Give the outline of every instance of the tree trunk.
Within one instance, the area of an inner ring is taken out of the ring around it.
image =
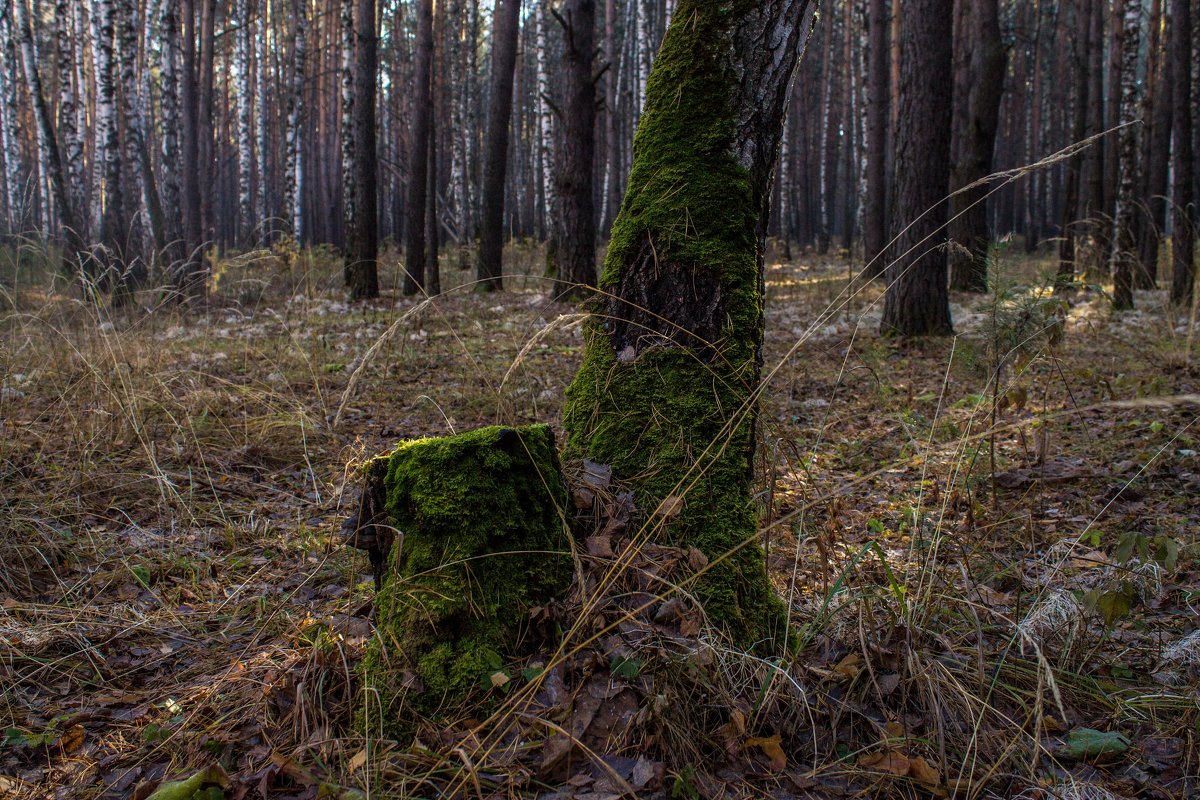
[[[17,69],[17,59],[14,38],[12,34],[12,22],[6,10],[0,8],[0,57],[3,68],[0,72],[0,111],[3,115],[3,126],[0,130],[0,134],[3,138],[3,154],[5,171],[4,198],[7,217],[6,233],[16,235],[23,233],[27,226],[26,210],[20,190],[21,182],[21,163],[18,127],[17,93],[20,80]]]
[[[252,186],[253,168],[252,120],[250,58],[253,29],[250,0],[236,0],[236,23],[238,27],[235,38],[234,61],[234,73],[236,77],[237,148],[238,152],[238,241],[244,248],[253,241],[255,222]]]
[[[946,234],[952,90],[951,80],[945,79],[952,71],[952,0],[911,0],[902,5],[902,58],[899,123],[896,146],[897,225],[903,226],[896,245],[896,256],[885,272],[888,288],[885,295],[881,332],[909,336],[952,334],[947,287]]]
[[[162,205],[152,167],[147,132],[145,101],[137,76],[138,33],[135,23],[137,15],[134,0],[119,0],[115,6],[117,28],[116,32],[120,43],[120,74],[125,116],[126,159],[129,172],[135,177],[137,197],[148,221],[155,258],[166,247]],[[136,286],[147,278],[147,265],[151,259],[141,258],[132,262],[130,275]]]
[[[74,37],[73,14],[82,12],[67,0],[57,0],[55,14],[55,24],[59,93],[58,129],[63,151],[67,197],[72,208],[80,208],[84,197],[84,142],[77,125],[78,105],[72,67],[75,59],[80,57],[82,50],[82,42],[77,42]],[[86,231],[79,231],[80,238],[86,238]]]
[[[549,98],[552,94],[548,64],[550,54],[548,30],[551,24],[550,17],[554,10],[550,0],[542,0],[534,11],[536,26],[536,67],[537,159],[539,180],[538,185],[541,201],[537,215],[539,236],[548,241],[553,235],[555,190],[553,183],[554,162],[553,115]]]
[[[294,25],[292,51],[291,80],[287,106],[287,128],[286,137],[287,155],[284,210],[294,239],[299,245],[302,235],[302,204],[301,125],[304,95],[304,84],[307,49],[307,0],[293,0],[293,13]]]
[[[426,224],[429,159],[428,159],[432,112],[433,0],[418,0],[416,7],[416,46],[413,74],[413,122],[410,147],[405,258],[406,266],[403,290],[405,294],[413,294],[424,289],[426,265]]]
[[[1064,288],[1073,283],[1079,259],[1078,241],[1081,234],[1080,223],[1086,212],[1082,197],[1081,185],[1085,153],[1079,152],[1071,157],[1066,165],[1062,227],[1056,283],[1057,287]],[[1083,140],[1087,133],[1087,117],[1091,84],[1088,74],[1088,46],[1092,15],[1098,12],[1090,0],[1072,0],[1073,19],[1072,82],[1074,89],[1074,101],[1071,112],[1070,137],[1073,144]]]
[[[346,281],[352,301],[379,297],[377,260],[378,254],[377,161],[375,108],[377,75],[376,0],[358,0],[355,24],[354,95],[352,110],[353,127],[350,192],[353,198],[353,218],[347,218],[347,262]]]
[[[595,0],[566,0],[560,20],[564,35],[561,77],[563,85],[563,115],[560,121],[562,133],[554,179],[557,193],[554,218],[556,222],[555,240],[559,281],[555,292],[560,297],[581,297],[585,288],[596,284],[596,232],[593,192],[593,166],[595,147],[595,87],[593,71]]]
[[[962,191],[991,173],[1007,64],[1005,48],[1001,37],[998,0],[973,0],[965,6],[967,41],[957,43],[969,48],[968,91],[963,103],[964,119],[957,120],[952,124],[960,139],[950,187],[956,192],[950,202],[949,238],[954,244],[947,253],[952,288],[960,291],[985,292],[988,285],[988,249],[991,241],[985,198],[989,188],[984,186]]]
[[[1172,24],[1168,21],[1169,9],[1163,7],[1164,0],[1155,0],[1155,13],[1152,17],[1150,57],[1146,82],[1147,88],[1142,110],[1143,129],[1140,133],[1142,141],[1142,197],[1143,213],[1138,216],[1139,254],[1135,283],[1139,289],[1148,290],[1156,288],[1158,272],[1157,267],[1160,239],[1164,233],[1166,222],[1172,122],[1172,88],[1167,59],[1168,43],[1162,35],[1164,28],[1169,31]]]
[[[484,158],[484,171],[476,290],[485,292],[502,289],[502,258],[504,231],[505,182],[508,155],[509,127],[512,107],[514,74],[521,2],[517,0],[495,0],[493,24],[492,79]]]
[[[763,251],[774,171],[790,81],[808,26],[809,0],[680,0],[648,83],[646,103],[634,145],[635,156],[625,201],[614,225],[601,285],[606,297],[602,311],[589,321],[583,363],[567,394],[564,425],[569,435],[568,458],[588,458],[612,466],[615,479],[632,482],[639,506],[653,514],[645,531],[703,551],[709,564],[693,586],[709,617],[742,646],[750,647],[784,639],[784,611],[767,581],[751,492],[755,420],[763,335]]]
[[[181,131],[181,151],[180,155],[183,227],[183,249],[185,256],[176,269],[172,287],[177,299],[187,301],[202,297],[206,290],[204,262],[201,250],[203,233],[200,183],[201,179],[201,132],[196,39],[196,9],[194,0],[180,0],[181,25],[179,33],[181,42],[182,72],[180,77]]]
[[[63,165],[51,114],[44,94],[34,48],[32,32],[25,0],[16,0],[12,3],[13,15],[11,22],[15,30],[16,46],[19,50],[37,127],[37,141],[43,156],[41,160],[48,170],[47,176],[51,197],[63,229],[65,240],[64,264],[74,271],[83,258],[85,245],[80,236],[76,213],[67,194]],[[15,43],[0,41],[8,49]],[[85,281],[91,276],[84,275]]]
[[[1174,139],[1174,186],[1172,198],[1173,220],[1173,263],[1171,293],[1172,302],[1188,308],[1192,303],[1195,280],[1194,256],[1196,215],[1194,189],[1195,170],[1193,144],[1193,128],[1195,124],[1193,98],[1198,88],[1192,84],[1191,43],[1194,20],[1192,16],[1191,0],[1172,0],[1171,69]]]
[[[887,243],[886,209],[887,183],[887,126],[889,114],[889,70],[888,15],[887,0],[869,0],[868,35],[868,95],[866,143],[867,161],[866,203],[863,226],[864,246],[864,261],[868,264],[865,277],[874,279],[882,275],[886,263],[884,249]]]
[[[96,122],[95,159],[101,163],[102,188],[100,222],[98,231],[100,268],[104,270],[97,282],[98,287],[106,290],[123,274],[126,251],[128,224],[124,214],[124,199],[122,193],[122,164],[117,113],[116,60],[114,54],[114,35],[115,15],[114,0],[94,0],[93,6],[95,39],[96,91]]]
[[[1122,59],[1119,73],[1121,94],[1120,109],[1120,121],[1124,126],[1119,135],[1119,179],[1115,220],[1113,228],[1111,261],[1114,286],[1112,303],[1114,310],[1132,309],[1134,304],[1133,291],[1134,272],[1138,258],[1135,234],[1136,192],[1138,169],[1138,129],[1135,123],[1139,103],[1137,76],[1137,65],[1140,34],[1141,0],[1124,0],[1124,28],[1122,36]]]

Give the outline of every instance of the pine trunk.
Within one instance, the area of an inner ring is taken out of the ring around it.
[[[353,199],[353,217],[347,219],[347,284],[352,301],[379,297],[378,270],[377,177],[376,121],[375,116],[377,75],[376,0],[358,0],[355,24],[354,95],[352,110],[353,144],[350,194]]]
[[[1134,273],[1138,258],[1135,230],[1135,219],[1137,208],[1135,195],[1139,170],[1138,128],[1135,124],[1139,105],[1137,74],[1138,54],[1140,35],[1141,0],[1124,0],[1124,23],[1120,77],[1120,121],[1123,126],[1119,134],[1119,178],[1115,219],[1113,226],[1111,264],[1114,287],[1112,304],[1115,310],[1133,309]]]
[[[1194,100],[1198,87],[1192,84],[1191,54],[1193,25],[1197,22],[1192,15],[1191,0],[1172,0],[1171,68],[1172,96],[1174,123],[1174,185],[1172,199],[1173,223],[1173,263],[1170,301],[1188,308],[1193,300],[1195,278],[1194,255],[1195,246],[1196,212],[1194,190],[1195,170],[1193,142],[1195,120],[1194,113]]]
[[[895,248],[897,256],[888,266],[881,332],[906,336],[949,335],[952,331],[947,288],[946,231],[948,204],[945,197],[949,178],[952,83],[944,78],[952,73],[952,0],[911,0],[902,5],[902,54],[899,126],[897,131],[895,165],[897,196],[896,220],[901,229]]]
[[[889,72],[888,15],[887,0],[869,0],[868,31],[868,71],[866,143],[866,201],[863,226],[864,246],[864,260],[867,265],[865,277],[876,278],[883,274],[885,263],[884,249],[887,243],[886,209],[887,183],[887,128],[889,113]]]
[[[521,4],[520,0],[495,0],[493,24],[492,78],[484,157],[484,169],[476,291],[485,292],[502,289],[502,257],[504,237],[505,184],[508,156],[509,133],[513,96],[513,85]]]

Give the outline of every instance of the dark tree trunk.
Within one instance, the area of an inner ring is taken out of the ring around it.
[[[998,0],[973,0],[964,6],[966,41],[957,43],[968,48],[968,92],[961,107],[966,117],[953,123],[954,130],[960,138],[950,187],[957,192],[950,202],[949,238],[954,244],[947,253],[952,288],[961,291],[984,292],[988,285],[988,251],[990,239],[986,202],[987,186],[962,191],[991,173],[1006,67],[1006,54],[1000,31]]]
[[[558,149],[555,173],[556,203],[555,225],[556,261],[559,279],[555,293],[560,296],[581,296],[584,289],[596,284],[596,230],[593,189],[593,166],[595,147],[595,87],[593,71],[595,0],[566,0],[559,21],[564,33],[563,60],[561,78],[563,82],[563,104],[560,125],[562,136]]]
[[[1104,184],[1105,174],[1105,155],[1108,136],[1104,141],[1096,142],[1089,146],[1084,161],[1084,218],[1086,225],[1080,235],[1086,235],[1090,257],[1087,268],[1096,273],[1100,264],[1107,266],[1107,261],[1101,258],[1102,242],[1106,237],[1107,215]],[[1088,34],[1088,93],[1087,136],[1096,136],[1105,130],[1103,66],[1103,36],[1105,13],[1102,5],[1093,4],[1088,1],[1092,8]]]
[[[1193,127],[1195,123],[1193,97],[1198,88],[1192,85],[1191,47],[1192,27],[1196,21],[1192,17],[1191,0],[1172,0],[1172,29],[1170,49],[1174,138],[1174,187],[1172,199],[1173,217],[1173,263],[1171,293],[1172,302],[1189,307],[1193,298],[1195,279],[1194,258],[1196,221],[1194,187],[1195,170],[1193,144]]]
[[[589,320],[583,365],[569,389],[563,423],[569,434],[568,458],[586,457],[612,466],[614,478],[632,482],[639,505],[652,515],[646,529],[651,535],[700,549],[709,565],[692,586],[708,615],[744,648],[784,640],[782,607],[767,582],[751,491],[755,414],[763,337],[763,243],[790,79],[808,26],[809,0],[680,0],[652,71],[634,145],[635,157],[625,200],[614,226],[601,284],[607,298],[600,313]]]
[[[182,72],[179,83],[182,128],[181,137],[180,169],[183,218],[184,260],[178,264],[173,288],[179,299],[186,301],[203,295],[205,291],[203,260],[201,254],[203,233],[202,224],[200,182],[201,178],[200,161],[201,157],[196,38],[196,10],[194,0],[181,0],[180,29],[182,60]]]
[[[1139,105],[1137,69],[1140,32],[1141,0],[1123,0],[1124,10],[1121,69],[1116,73],[1120,87],[1120,121],[1123,126],[1119,135],[1119,179],[1112,239],[1111,265],[1114,286],[1112,303],[1115,310],[1133,309],[1134,304],[1133,290],[1135,266],[1138,259],[1135,223],[1137,212],[1136,197],[1139,169],[1138,129],[1135,123]]]
[[[952,334],[948,297],[945,224],[947,220],[952,91],[951,81],[947,79],[952,70],[952,0],[910,0],[902,5],[902,59],[899,120],[896,148],[897,225],[903,227],[896,244],[896,257],[885,272],[887,285],[881,329],[885,333],[911,336]]]
[[[486,291],[502,289],[502,256],[504,236],[505,184],[517,43],[521,0],[495,0],[493,27],[492,79],[485,147],[476,291]]]
[[[1137,288],[1147,290],[1156,288],[1158,274],[1157,265],[1160,240],[1165,228],[1166,222],[1172,119],[1172,86],[1167,58],[1168,44],[1161,35],[1163,19],[1169,15],[1169,10],[1163,7],[1164,0],[1155,0],[1151,28],[1150,58],[1148,68],[1146,101],[1143,105],[1142,122],[1149,127],[1141,132],[1143,169],[1142,180],[1143,213],[1138,216],[1139,256],[1135,279]]]
[[[1066,164],[1062,224],[1056,285],[1064,288],[1072,283],[1077,270],[1078,252],[1079,222],[1086,212],[1082,200],[1081,184],[1085,153],[1079,152],[1071,157]],[[1092,14],[1098,13],[1091,0],[1071,0],[1074,14],[1074,36],[1072,54],[1072,82],[1075,92],[1071,115],[1070,135],[1072,143],[1078,143],[1085,138],[1087,131],[1087,118],[1091,83],[1088,76],[1088,48]]]
[[[887,131],[889,96],[889,72],[890,56],[888,40],[889,16],[886,0],[870,0],[869,11],[868,80],[866,205],[864,215],[864,259],[868,266],[866,277],[875,278],[882,275],[886,262],[883,252],[887,242],[886,212],[887,180]]]
[[[426,241],[425,218],[427,210],[427,198],[429,162],[428,158],[432,112],[433,4],[433,0],[419,0],[416,6],[416,46],[413,74],[413,122],[410,147],[406,234],[404,294],[413,294],[424,289],[426,265]]]
[[[375,298],[379,296],[378,267],[377,157],[375,119],[377,67],[376,0],[358,0],[355,24],[356,33],[353,126],[354,215],[346,233],[347,238],[345,279],[352,300]]]
[[[1103,196],[1100,211],[1101,224],[1097,229],[1097,243],[1100,261],[1106,268],[1110,266],[1114,246],[1112,235],[1116,212],[1116,202],[1121,154],[1121,133],[1114,133],[1104,137],[1103,174]],[[1119,112],[1121,104],[1123,42],[1124,38],[1124,14],[1125,0],[1113,0],[1109,17],[1109,59],[1107,89],[1107,96],[1104,106],[1103,130],[1110,131],[1120,123]]]

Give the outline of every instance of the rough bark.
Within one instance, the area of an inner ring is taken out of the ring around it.
[[[404,293],[413,294],[424,289],[426,265],[426,224],[429,160],[428,156],[432,113],[433,0],[418,0],[416,7],[416,47],[413,72],[413,122],[410,143],[411,153],[408,172],[407,212]]]
[[[1134,273],[1138,258],[1135,230],[1137,176],[1139,169],[1138,128],[1135,124],[1139,103],[1139,89],[1137,79],[1137,64],[1140,34],[1141,0],[1124,0],[1124,27],[1122,37],[1122,55],[1120,76],[1120,121],[1124,126],[1119,135],[1119,179],[1116,210],[1112,236],[1111,266],[1114,285],[1112,305],[1115,310],[1133,309]]]
[[[911,0],[902,4],[902,46],[899,125],[897,130],[895,165],[897,203],[895,215],[900,231],[895,248],[896,256],[889,264],[885,274],[888,287],[885,295],[881,332],[907,336],[952,334],[947,287],[946,234],[952,92],[949,77],[952,69],[952,0]]]
[[[357,13],[355,17],[354,96],[352,110],[353,131],[350,192],[353,197],[353,218],[347,220],[347,257],[346,282],[352,300],[370,299],[379,296],[377,259],[378,255],[377,196],[376,95],[378,63],[376,29],[376,0],[357,0]]]
[[[1173,222],[1173,266],[1170,298],[1172,302],[1187,307],[1192,303],[1195,281],[1194,253],[1195,247],[1196,199],[1193,193],[1195,174],[1195,153],[1192,148],[1194,131],[1194,97],[1198,87],[1192,85],[1191,49],[1192,27],[1197,21],[1192,17],[1191,0],[1172,0],[1172,23],[1170,71],[1173,88],[1172,100],[1173,104],[1174,184],[1172,198]]]
[[[998,0],[974,0],[965,6],[967,38],[962,44],[968,48],[968,89],[963,105],[965,117],[951,123],[959,139],[950,187],[956,192],[950,203],[949,237],[954,244],[947,253],[952,288],[960,291],[983,292],[988,288],[988,249],[991,241],[986,204],[983,200],[988,190],[986,186],[960,192],[991,173],[1007,64],[1005,47],[1001,37]]]
[[[238,238],[243,246],[249,245],[253,240],[255,224],[254,210],[254,198],[252,190],[253,162],[252,98],[251,91],[250,56],[253,31],[250,0],[236,0],[235,11],[237,28],[235,36],[234,63],[237,96],[236,101],[238,169]]]
[[[9,13],[0,9],[0,57],[3,67],[0,71],[0,110],[3,114],[3,124],[0,133],[3,138],[3,153],[5,172],[4,196],[7,219],[7,233],[14,234],[23,233],[27,225],[25,205],[20,191],[21,181],[21,160],[18,133],[17,86],[18,80],[16,47],[12,33],[12,23]]]
[[[560,121],[562,133],[554,177],[556,193],[555,214],[555,240],[559,281],[555,292],[561,297],[580,297],[586,288],[596,284],[596,231],[593,192],[593,164],[595,149],[595,87],[593,71],[595,0],[566,0],[559,20],[564,34],[562,55],[563,115]]]
[[[864,259],[868,266],[865,277],[874,278],[881,276],[886,263],[883,251],[887,243],[886,208],[887,184],[887,126],[889,114],[889,73],[890,55],[888,39],[889,14],[886,0],[870,0],[868,22],[868,71],[866,145],[866,200],[863,224],[864,248]]]
[[[517,0],[495,0],[493,23],[492,78],[484,157],[484,175],[480,224],[480,237],[476,276],[476,290],[485,292],[502,289],[502,258],[504,231],[505,182],[508,158],[509,131],[513,96],[513,85],[521,2]]]
[[[161,3],[160,22],[160,58],[159,62],[161,91],[161,199],[163,207],[164,247],[163,259],[169,275],[174,274],[186,258],[183,226],[179,136],[181,121],[179,74],[181,57],[177,3],[166,0]]]
[[[698,548],[710,561],[692,588],[711,618],[744,647],[783,640],[783,610],[767,582],[751,494],[756,395],[760,383],[763,328],[763,246],[786,101],[812,6],[808,0],[680,0],[648,82],[646,103],[634,144],[634,161],[625,200],[614,226],[601,283],[606,299],[588,324],[583,365],[568,391],[564,422],[569,435],[568,456],[612,464],[614,479],[631,482],[640,507],[652,514],[643,532]]]
[[[1170,28],[1169,11],[1164,5],[1164,0],[1154,0],[1154,12],[1151,18],[1151,40],[1145,90],[1141,113],[1144,130],[1139,134],[1142,142],[1141,163],[1141,212],[1138,216],[1139,257],[1134,279],[1138,289],[1155,289],[1157,283],[1159,246],[1166,224],[1172,120],[1172,86],[1166,57],[1168,42],[1162,31]]]
[[[55,11],[55,33],[59,88],[58,131],[66,174],[66,189],[70,205],[74,208],[80,208],[85,196],[84,185],[84,143],[77,122],[79,104],[72,69],[74,61],[82,58],[82,42],[77,42],[74,35],[73,14],[79,12],[69,0],[57,0]],[[80,237],[86,239],[86,231],[80,231]]]
[[[137,17],[134,0],[116,0],[116,32],[120,45],[119,72],[125,124],[124,128],[126,165],[136,184],[137,202],[130,202],[130,207],[145,214],[149,226],[154,255],[162,252],[165,246],[165,236],[162,205],[151,162],[147,131],[145,100],[138,77],[138,31],[135,25]],[[145,281],[149,259],[140,256],[130,260],[130,276],[136,285]]]
[[[103,272],[99,275],[98,286],[105,290],[123,273],[128,228],[122,191],[122,160],[117,113],[117,67],[114,49],[115,8],[113,0],[95,0],[93,6],[95,38],[96,92],[96,122],[95,157],[101,165],[102,186],[98,233],[98,238],[101,248],[96,254]]]
[[[1056,284],[1059,288],[1071,285],[1077,270],[1079,250],[1077,244],[1081,234],[1080,224],[1086,213],[1081,188],[1085,154],[1081,152],[1072,156],[1066,164],[1062,226]],[[1087,121],[1091,84],[1088,77],[1088,47],[1092,15],[1097,12],[1090,0],[1072,0],[1073,24],[1074,35],[1071,56],[1071,72],[1074,94],[1070,117],[1070,138],[1072,142],[1081,142],[1087,134]]]

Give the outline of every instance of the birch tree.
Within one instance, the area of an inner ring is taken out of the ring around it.
[[[307,0],[292,0],[293,25],[291,75],[287,106],[285,189],[284,209],[293,238],[299,243],[302,238],[302,194],[303,180],[301,150],[301,129],[307,46]]]
[[[239,238],[243,246],[251,242],[255,225],[253,187],[253,131],[250,59],[253,31],[250,0],[235,0],[235,21],[236,29],[234,55],[234,72],[236,83],[237,142],[238,158],[238,224]]]
[[[1134,305],[1133,289],[1134,273],[1138,256],[1135,232],[1136,200],[1135,194],[1139,165],[1138,131],[1135,124],[1139,102],[1139,93],[1137,75],[1142,3],[1138,0],[1124,0],[1124,19],[1122,39],[1121,65],[1119,76],[1121,89],[1119,110],[1122,127],[1119,136],[1119,178],[1116,209],[1112,237],[1111,269],[1114,285],[1112,304],[1115,311],[1132,309]]]

